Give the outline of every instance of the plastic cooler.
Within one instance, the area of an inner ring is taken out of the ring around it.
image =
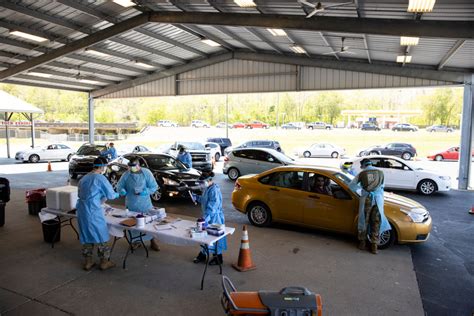
[[[28,211],[30,215],[36,215],[40,212],[42,208],[46,207],[46,189],[44,188],[38,188],[40,189],[27,190],[25,193],[26,202],[28,203]]]
[[[49,188],[46,192],[46,202],[49,208],[61,210],[66,211],[70,211],[75,209],[78,196],[78,191],[77,187],[73,186],[62,186],[64,187]]]

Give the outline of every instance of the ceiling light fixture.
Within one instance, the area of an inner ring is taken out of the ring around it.
[[[409,0],[409,4],[408,7],[407,12],[419,13],[432,12],[435,4],[435,0]]]
[[[403,46],[414,46],[418,45],[419,41],[419,37],[406,37],[402,36],[400,39],[400,45]]]
[[[295,53],[302,54],[306,54],[306,53],[305,49],[298,45],[294,45],[290,46],[290,49],[294,51]]]
[[[213,47],[221,46],[222,45],[212,40],[208,39],[202,39],[201,42]]]
[[[400,55],[401,56],[397,56],[396,62],[399,63],[410,63],[412,59],[412,56]]]
[[[268,31],[274,36],[286,36],[287,34],[283,29],[267,28]]]
[[[9,32],[10,35],[13,35],[27,39],[38,42],[44,42],[48,40],[47,38],[42,37],[19,31],[14,30]]]
[[[130,0],[113,0],[113,2],[124,7],[129,7],[137,5],[132,1]]]
[[[109,57],[111,56],[105,53],[103,53],[99,51],[97,51],[93,49],[88,48],[84,50],[86,51],[85,52],[98,56],[103,57]]]
[[[84,79],[78,79],[79,82],[89,84],[98,85],[101,83],[99,82],[94,80]]]
[[[254,2],[253,0],[234,0],[234,4],[235,2],[238,6],[246,8],[252,7],[256,7],[257,6]]]
[[[27,72],[28,75],[39,77],[48,78],[53,76],[51,74],[36,72]]]
[[[135,61],[135,65],[138,66],[149,69],[155,68],[154,66],[143,62],[137,61]]]

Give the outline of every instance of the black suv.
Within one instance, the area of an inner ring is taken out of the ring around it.
[[[389,155],[396,156],[400,157],[405,160],[409,160],[417,154],[416,150],[411,144],[403,143],[389,143],[382,146],[373,146],[359,152],[358,156],[377,155]]]
[[[230,139],[228,138],[207,138],[207,142],[213,142],[219,144],[221,148],[221,155],[224,155],[225,151],[226,148],[232,146],[232,143]]]
[[[190,192],[202,194],[203,183],[199,179],[202,173],[197,170],[192,168],[188,169],[180,162],[170,155],[164,154],[143,153],[127,154],[119,158],[108,164],[105,176],[107,177],[115,190],[117,184],[124,172],[128,170],[128,161],[138,159],[141,166],[147,168],[153,173],[158,185],[157,191],[150,195],[151,199],[156,202],[161,200],[166,197],[175,197],[177,196],[190,197]]]
[[[235,147],[228,147],[225,151],[226,156],[230,151],[231,151],[235,149],[248,148],[268,148],[276,150],[283,153],[282,149],[278,141],[266,140],[254,140],[252,141],[248,141],[241,144]]]
[[[71,158],[69,162],[69,174],[72,179],[76,179],[79,175],[83,175],[89,173],[93,168],[93,163],[96,158],[100,156],[100,153],[106,149],[106,145],[102,145],[92,144],[87,143],[83,144]]]

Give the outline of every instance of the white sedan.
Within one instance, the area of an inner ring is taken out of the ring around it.
[[[345,149],[336,145],[331,144],[327,143],[315,143],[308,147],[309,148],[304,148],[297,150],[296,155],[299,157],[303,157],[307,158],[314,157],[326,157],[337,158],[345,155]]]
[[[25,150],[20,151],[16,153],[15,158],[16,160],[20,160],[24,162],[28,161],[34,163],[38,162],[41,160],[45,161],[54,160],[60,160],[69,161],[75,151],[66,145],[62,144],[51,144],[46,146],[36,147]]]
[[[415,162],[407,161],[397,157],[380,155],[374,155],[376,156],[364,157],[359,157],[348,161],[353,162],[353,169],[358,174],[361,170],[360,162],[364,159],[370,159],[372,162],[374,167],[378,168],[384,172],[385,180],[385,188],[408,190],[415,190],[424,195],[430,195],[438,191],[449,191],[451,187],[451,178],[438,172],[427,170],[417,166]]]
[[[213,157],[217,163],[219,160],[221,156],[221,148],[219,144],[212,142],[206,142],[204,143],[206,150],[210,150],[211,157]]]

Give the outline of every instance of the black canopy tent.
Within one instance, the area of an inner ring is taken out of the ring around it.
[[[14,113],[21,113],[31,124],[31,137],[32,147],[34,147],[35,130],[34,123],[34,114],[44,114],[43,110],[40,109],[22,100],[3,91],[0,91],[0,113],[4,113],[4,122],[6,135],[7,153],[7,157],[10,158],[10,150],[9,131],[9,127],[11,118]]]

